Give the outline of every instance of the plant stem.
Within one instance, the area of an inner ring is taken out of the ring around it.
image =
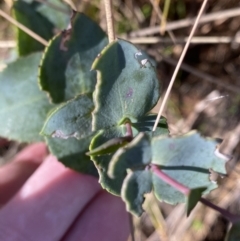
[[[160,169],[159,169],[157,165],[153,164],[151,165],[151,169],[153,172],[155,174],[161,179],[165,182],[173,187],[185,195],[188,195],[190,191],[190,189],[182,184],[178,182],[174,179],[169,176]]]
[[[199,12],[196,20],[187,41],[185,46],[183,50],[177,65],[174,72],[167,90],[159,110],[158,115],[155,122],[153,129],[153,131],[155,131],[159,122],[161,116],[167,101],[170,94],[171,90],[176,78],[178,72],[185,56],[189,46],[192,38],[194,34],[196,29],[199,22],[199,20],[207,3],[208,0],[204,0],[204,1]]]
[[[153,172],[155,174],[162,180],[176,189],[182,193],[187,196],[189,194],[190,190],[189,188],[180,183],[173,179],[162,171],[163,170],[159,169],[157,165],[153,164],[151,165],[151,169]],[[200,200],[200,202],[218,212],[224,217],[233,223],[239,221],[240,221],[240,216],[232,214],[226,210],[220,207],[201,197]]]
[[[202,24],[211,22],[219,20],[225,20],[229,18],[231,18],[238,17],[240,14],[240,10],[239,6],[237,9],[235,6],[235,8],[219,11],[203,15],[198,24]],[[195,22],[196,18],[185,18],[185,19],[172,22],[168,22],[165,29],[168,30],[178,30],[191,26]],[[140,37],[153,35],[159,33],[159,26],[154,26],[152,27],[142,28],[139,30],[133,31],[127,36],[134,37]]]
[[[105,9],[106,15],[107,25],[108,33],[109,43],[113,42],[115,39],[114,26],[113,22],[112,5],[111,0],[104,0],[105,5]]]
[[[127,132],[126,130],[126,136],[133,138],[133,134],[131,124],[128,122],[125,123],[126,128]]]
[[[38,35],[34,32],[25,26],[20,23],[10,16],[4,12],[0,9],[0,16],[1,16],[19,28],[30,36],[35,39],[39,42],[43,44],[45,46],[49,45],[48,44],[48,42],[40,36]]]
[[[200,202],[205,205],[209,207],[218,212],[229,221],[233,223],[239,221],[240,221],[240,217],[239,215],[235,215],[227,211],[227,210],[220,207],[212,203],[206,199],[202,198],[200,198]]]

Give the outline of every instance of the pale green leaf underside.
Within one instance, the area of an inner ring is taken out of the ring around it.
[[[91,67],[92,63],[98,54],[107,44],[107,39],[106,35],[96,23],[81,13],[77,13],[72,22],[72,27],[71,32],[67,38],[66,33],[62,33],[54,37],[47,48],[43,57],[39,74],[39,80],[42,89],[48,92],[53,102],[58,103],[68,100],[82,93],[92,93],[95,87],[96,81],[96,75],[95,71],[91,71]]]
[[[147,62],[143,67],[136,57],[139,51],[134,45],[126,41],[119,39],[108,45],[94,62],[92,68],[98,70],[97,77],[97,82],[96,89],[94,93],[94,103],[96,107],[93,113],[93,129],[96,130],[107,128],[120,124],[123,119],[127,118],[134,122],[151,110],[158,100],[160,95],[159,82],[154,68],[150,62]]]
[[[125,179],[123,183],[123,186],[121,192],[121,196],[124,201],[125,201],[126,205],[128,211],[136,215],[136,216],[140,216],[143,212],[144,211],[142,207],[142,205],[144,201],[144,194],[151,192],[152,188],[152,185],[151,172],[147,170],[143,170],[145,171],[137,171],[129,173]]]
[[[75,138],[70,138],[66,140],[55,138],[48,137],[46,138],[48,146],[52,154],[56,156],[60,162],[62,162],[65,166],[75,170],[81,173],[90,174],[88,175],[98,176],[97,171],[93,163],[90,159],[90,157],[85,154],[89,150],[89,146],[92,138],[92,136],[85,138],[78,140]]]
[[[63,104],[52,111],[47,119],[41,132],[41,134],[48,136],[58,137],[59,138],[66,139],[70,137],[74,137],[78,139],[91,135],[92,131],[92,117],[91,113],[94,107],[92,100],[91,95],[83,94]]]
[[[29,142],[42,141],[43,139],[39,134],[48,113],[53,106],[49,102],[45,94],[39,90],[37,82],[37,74],[39,62],[41,57],[41,53],[36,53],[28,56],[20,58],[16,61],[8,65],[9,66],[0,73],[0,86],[1,84],[0,93],[0,136],[24,142]]]
[[[197,132],[190,132],[189,134],[181,137],[174,138],[162,137],[154,138],[152,144],[153,157],[152,158],[152,163],[159,165],[159,168],[172,178],[191,189],[202,187],[207,187],[206,193],[217,187],[217,185],[209,180],[209,170],[211,167],[214,171],[225,174],[226,173],[225,166],[225,160],[219,158],[214,154],[217,143],[215,140],[201,137]],[[169,203],[174,204],[185,201],[185,198],[183,194],[171,187],[154,174],[153,177],[153,184],[155,193],[158,198]]]

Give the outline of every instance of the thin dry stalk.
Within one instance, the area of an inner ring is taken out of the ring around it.
[[[194,75],[202,80],[204,80],[222,87],[225,89],[238,94],[240,93],[240,87],[232,85],[228,83],[224,83],[223,80],[222,80],[211,75],[203,72],[187,64],[183,63],[182,62],[181,69],[186,71]],[[178,65],[177,64],[177,61],[169,57],[164,57],[166,56],[161,55],[163,61],[174,66]]]
[[[112,8],[112,4],[111,0],[104,0],[105,6],[106,15],[107,25],[108,33],[109,43],[113,42],[115,40],[115,36],[113,20]]]
[[[48,42],[40,36],[38,35],[34,32],[25,26],[20,23],[10,16],[4,12],[0,9],[0,16],[1,16],[19,28],[33,38],[45,46],[49,45],[48,44]]]
[[[219,20],[227,19],[235,17],[240,16],[240,8],[233,8],[235,9],[224,10],[226,11],[221,11],[209,14],[203,15],[199,23],[200,24],[206,23]],[[168,30],[174,30],[191,26],[196,20],[196,18],[189,18],[191,19],[186,19],[167,23],[165,29]],[[128,35],[132,37],[137,37],[156,34],[159,32],[159,26],[153,26],[155,27],[150,27],[132,32]]]
[[[165,0],[164,4],[163,15],[163,21],[161,22],[160,31],[160,32],[164,33],[166,31],[165,29],[167,22],[167,17],[169,12],[170,4],[171,0]]]
[[[156,0],[150,0],[151,3],[154,9],[154,10],[159,18],[161,22],[161,26],[160,26],[159,30],[161,34],[164,34],[165,30],[166,23],[166,19],[162,16],[162,13],[159,7],[155,1]],[[171,32],[173,31],[167,30],[166,30],[170,37],[170,38],[175,45],[175,37],[173,33]],[[164,26],[164,31],[162,31],[162,26]]]
[[[219,91],[215,90],[214,90],[211,92],[204,98],[195,105],[194,108],[186,119],[182,119],[177,122],[174,126],[176,131],[178,135],[179,133],[184,134],[191,130],[192,128],[192,127],[198,118],[200,114],[206,110],[206,108],[213,104],[214,103],[210,100],[217,100],[221,95]],[[216,106],[213,107],[216,108]]]
[[[239,44],[240,42],[240,37],[238,36],[234,37],[226,36],[196,36],[192,38],[191,43],[198,44]],[[160,43],[169,44],[173,43],[171,38],[155,37],[139,37],[137,38],[127,38],[127,40],[135,44],[156,44]],[[186,37],[182,38],[175,38],[175,44],[182,44],[186,43],[188,38]]]
[[[167,233],[166,224],[163,216],[159,207],[158,202],[155,197],[153,193],[146,195],[146,201],[144,204],[144,208],[149,216],[150,219],[154,228],[155,228],[156,235],[158,238],[159,240],[159,236],[161,241],[169,241],[169,239]],[[152,240],[151,236],[145,241],[150,241]]]
[[[234,150],[239,143],[240,139],[240,124],[238,124],[234,130],[232,130],[224,140],[221,146],[220,152],[228,155],[232,155]]]
[[[208,1],[209,0],[204,0],[195,22],[190,34],[187,42],[183,50],[178,63],[176,67],[174,72],[167,90],[162,102],[160,109],[153,128],[153,131],[155,131],[157,127],[159,121],[169,96],[173,85],[176,78],[178,72],[185,56],[191,41],[191,39],[193,36],[197,27],[200,18]]]

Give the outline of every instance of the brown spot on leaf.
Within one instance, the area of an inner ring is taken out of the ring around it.
[[[60,44],[60,50],[64,51],[68,51],[68,47],[66,45],[69,40],[70,40],[71,36],[71,29],[67,29],[69,30],[63,30],[62,33],[62,38]]]
[[[67,51],[68,51],[67,42],[70,40],[71,36],[73,23],[75,18],[77,14],[78,13],[74,10],[72,10],[72,13],[70,21],[70,25],[68,29],[67,30],[63,30],[62,33],[62,39],[60,45],[60,50]]]

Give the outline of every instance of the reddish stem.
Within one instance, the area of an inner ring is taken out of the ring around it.
[[[200,202],[216,211],[217,211],[223,216],[231,222],[233,223],[239,221],[240,221],[240,217],[239,215],[235,215],[231,213],[225,209],[222,208],[218,206],[203,198],[200,198]]]
[[[165,182],[167,183],[185,195],[188,195],[190,193],[190,189],[187,187],[178,182],[174,179],[169,176],[160,169],[159,169],[157,165],[153,164],[151,165],[151,169],[154,173],[155,174],[161,179]]]
[[[126,136],[133,138],[133,134],[132,130],[131,123],[127,122],[125,124],[127,132],[126,130]]]
[[[187,195],[189,194],[191,190],[189,188],[178,182],[169,176],[160,169],[159,169],[157,165],[153,164],[151,165],[151,169],[153,172],[155,174],[161,179],[185,195]],[[200,198],[200,202],[218,212],[232,223],[239,221],[240,221],[240,216],[232,214],[226,210],[218,206],[203,198]]]

